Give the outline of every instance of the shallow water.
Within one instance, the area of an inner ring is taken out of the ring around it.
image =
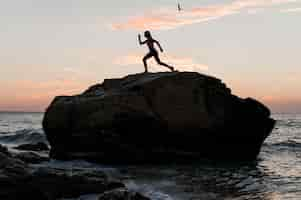
[[[139,166],[111,166],[95,164],[83,161],[71,161],[65,162],[53,160],[43,163],[37,166],[44,165],[57,168],[63,168],[71,172],[77,168],[92,170],[105,170],[114,178],[122,179],[130,189],[139,191],[155,200],[206,199],[255,199],[270,200],[291,199],[296,200],[301,199],[301,115],[287,115],[283,114],[273,116],[277,121],[275,129],[267,139],[262,147],[261,152],[256,162],[247,164],[218,164],[211,161],[201,161],[197,164],[189,165],[160,165],[153,166],[149,165]],[[42,130],[41,125],[43,114],[33,113],[0,113],[0,143],[6,145],[10,148],[23,143],[33,143],[41,141],[46,142],[46,138]],[[90,200],[96,199],[93,194],[81,197],[81,199]]]

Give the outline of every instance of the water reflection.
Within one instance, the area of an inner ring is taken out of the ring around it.
[[[172,199],[176,200],[185,199],[233,199],[237,200],[244,199],[269,200],[288,199],[299,199],[299,189],[301,185],[300,171],[296,168],[284,171],[278,171],[279,169],[283,170],[284,166],[276,166],[282,163],[277,160],[261,158],[257,162],[237,165],[226,164],[222,163],[203,163],[195,165],[180,165],[158,166],[132,166],[121,169],[123,180],[127,182],[129,187],[144,193],[153,198],[153,199],[162,200]],[[158,199],[158,192],[162,195]],[[169,195],[164,198],[162,194]],[[283,160],[283,164],[289,161]],[[152,192],[156,191],[156,197]]]
[[[166,200],[172,199],[176,200],[189,199],[229,199],[240,200],[245,199],[268,200],[281,200],[288,199],[297,200],[301,199],[301,115],[293,116],[280,115],[275,117],[278,121],[275,129],[265,142],[261,150],[258,160],[253,163],[235,165],[207,162],[199,163],[195,165],[179,165],[157,166],[135,166],[127,167],[121,170],[123,178],[127,182],[129,187],[139,190],[156,200]]]
[[[141,191],[145,193],[147,189],[151,191],[163,191],[168,194],[172,195],[172,199],[198,199],[202,198],[209,199],[221,199],[230,198],[230,199],[247,196],[250,197],[250,196],[263,199],[264,195],[268,190],[264,177],[266,177],[265,171],[258,167],[257,163],[248,164],[237,166],[221,164],[207,164],[202,163],[197,165],[180,165],[158,166],[148,166],[140,167],[134,166],[123,169],[124,180],[128,180],[128,186],[133,188],[133,179],[136,183],[137,187],[142,186]]]

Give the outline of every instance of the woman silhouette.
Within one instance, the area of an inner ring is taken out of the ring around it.
[[[154,57],[157,63],[160,65],[164,66],[168,68],[172,71],[174,71],[174,67],[168,65],[160,60],[159,55],[157,51],[154,46],[154,43],[156,43],[162,53],[163,51],[163,50],[159,42],[156,40],[152,38],[150,31],[146,31],[145,30],[144,35],[146,38],[146,40],[145,41],[141,41],[141,36],[139,33],[138,37],[139,43],[140,45],[147,44],[148,48],[149,48],[149,52],[148,54],[144,56],[143,60],[145,71],[145,73],[148,72],[147,65],[147,59]]]

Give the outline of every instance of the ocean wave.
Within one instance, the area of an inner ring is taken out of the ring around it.
[[[292,148],[297,149],[295,148],[300,148],[301,151],[301,143],[298,142],[294,140],[285,140],[287,141],[277,142],[279,143],[274,143],[270,144],[270,146],[279,147],[288,148]]]
[[[277,120],[276,123],[276,127],[290,127],[301,128],[301,121],[298,119],[283,119],[281,120]]]
[[[173,200],[175,199],[168,194],[153,186],[155,185],[151,184],[137,184],[135,181],[131,180],[127,182],[126,183],[126,187],[134,191],[139,192],[152,199],[157,200]],[[173,182],[168,183],[171,184],[172,187],[175,187],[175,183]],[[159,183],[156,183],[157,187],[159,187],[158,184]],[[161,181],[160,184],[162,184]],[[165,182],[167,182],[166,180]]]
[[[36,143],[41,142],[48,144],[47,138],[42,129],[24,129],[12,133],[8,133],[1,135],[0,136],[0,143],[15,146],[15,145],[26,144],[32,144]]]

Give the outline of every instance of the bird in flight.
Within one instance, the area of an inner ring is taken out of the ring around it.
[[[178,11],[180,12],[182,9],[180,3],[178,3]]]

